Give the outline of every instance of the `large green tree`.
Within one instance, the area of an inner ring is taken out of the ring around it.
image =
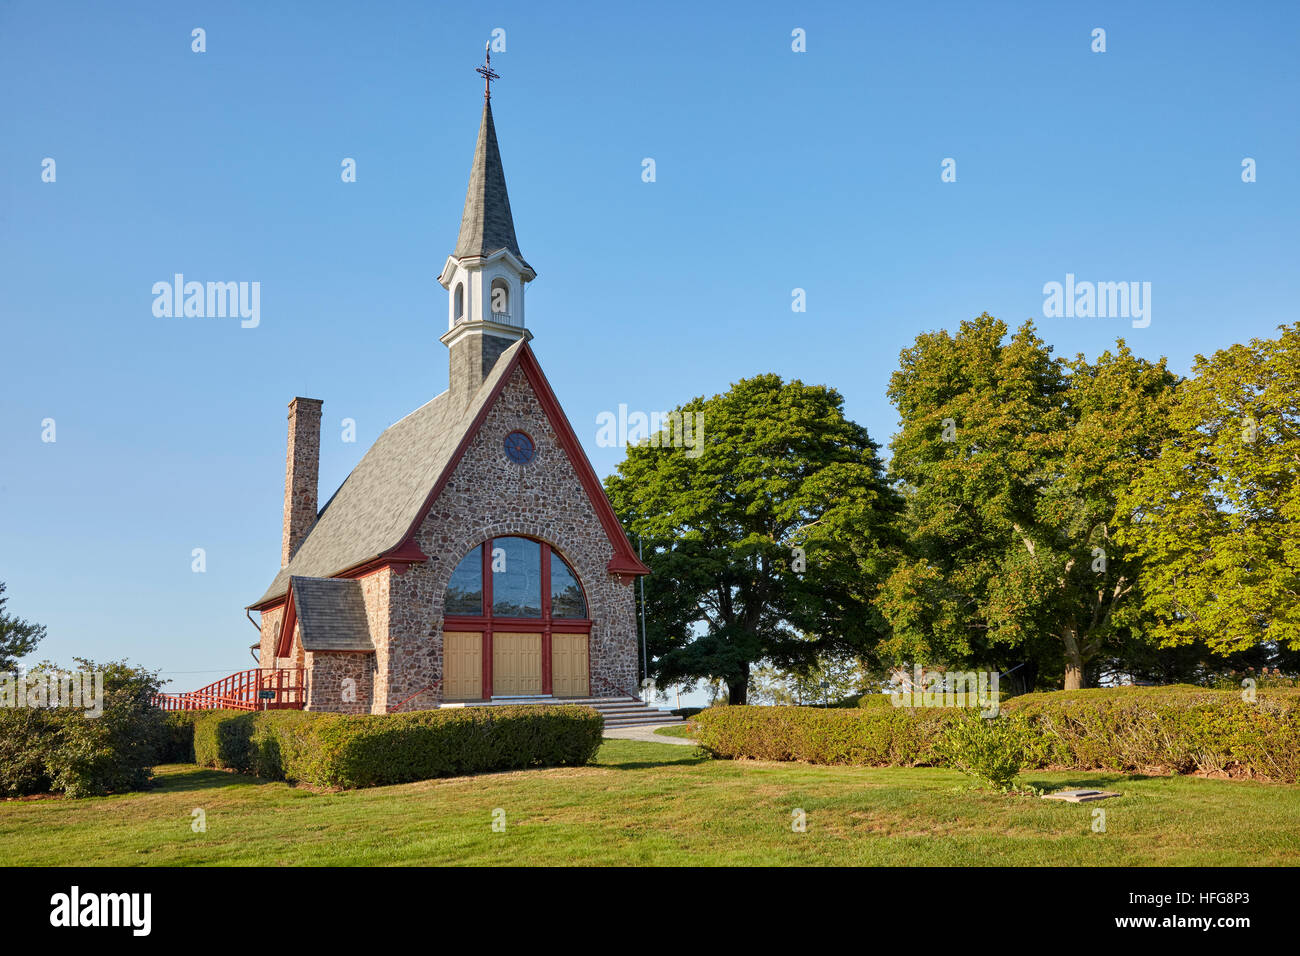
[[[1145,554],[1141,581],[1146,606],[1159,620],[1154,632],[1162,644],[1179,646],[1202,642],[1223,655],[1265,644],[1300,650],[1300,323],[1282,327],[1278,339],[1255,339],[1195,360],[1193,377],[1180,386],[1172,414],[1173,435],[1158,460],[1142,474],[1125,499],[1136,520],[1124,530],[1123,541]]]
[[[628,446],[626,459],[606,481],[608,496],[626,527],[644,538],[646,562],[652,572],[646,583],[646,617],[652,676],[662,685],[701,678],[726,681],[730,703],[745,703],[751,668],[762,661],[786,669],[807,669],[823,651],[868,655],[887,630],[872,600],[896,553],[900,500],[888,485],[877,447],[863,428],[844,417],[842,397],[835,390],[767,374],[737,382],[726,393],[693,400],[676,411],[695,417],[703,441],[689,449],[642,444]]]
[[[958,332],[924,334],[903,354],[888,391],[900,414],[901,430],[892,443],[891,473],[905,485],[910,553],[883,587],[877,602],[894,629],[890,648],[896,658],[949,663],[994,663],[1003,668],[1017,657],[1033,671],[1060,672],[1066,689],[1083,686],[1085,668],[1106,643],[1133,638],[1135,623],[1136,558],[1116,545],[1115,532],[1126,518],[1118,503],[1120,493],[1160,448],[1175,379],[1163,366],[1134,357],[1123,343],[1094,362],[1057,360],[1028,322],[1009,337],[1006,325],[987,314],[962,324]]]
[[[6,613],[5,608],[7,600],[4,595],[6,584],[0,581],[0,672],[13,670],[19,659],[29,654],[46,635],[46,630],[44,626],[28,622]]]

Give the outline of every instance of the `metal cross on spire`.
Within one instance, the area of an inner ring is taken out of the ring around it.
[[[485,45],[485,65],[476,68],[476,72],[483,76],[485,80],[485,99],[490,99],[490,85],[493,79],[499,79],[499,75],[492,70],[490,64],[490,40]]]

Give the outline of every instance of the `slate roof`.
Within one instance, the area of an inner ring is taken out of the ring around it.
[[[294,576],[290,580],[303,649],[310,651],[374,651],[374,647],[370,635],[361,582],[354,579],[313,578]]]
[[[254,608],[286,595],[291,577],[325,578],[372,560],[401,544],[484,403],[525,344],[521,339],[503,353],[466,407],[458,408],[446,391],[384,431],[318,515],[317,519],[286,567],[280,570],[263,596],[250,606]]]
[[[502,165],[489,100],[485,99],[483,113],[457,242],[453,255],[456,259],[485,256],[504,248],[523,261],[516,237]]]

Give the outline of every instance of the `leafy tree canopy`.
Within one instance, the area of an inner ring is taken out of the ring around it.
[[[908,502],[907,525],[910,553],[884,585],[877,603],[894,629],[889,648],[897,658],[952,663],[995,660],[1011,651],[1040,665],[1059,660],[1067,688],[1082,686],[1084,666],[1109,642],[1124,638],[1133,629],[1138,558],[1117,546],[1114,533],[1125,520],[1118,495],[1161,447],[1176,378],[1163,367],[1135,357],[1123,343],[1094,362],[1057,360],[1028,322],[1010,336],[1004,323],[985,314],[962,324],[956,336],[943,331],[919,336],[891,379],[889,394],[900,413],[901,430],[892,443],[891,473],[904,484]]]
[[[647,626],[652,674],[661,685],[699,678],[726,681],[731,703],[745,702],[751,667],[761,660],[786,669],[810,666],[821,652],[837,650],[868,654],[885,633],[884,620],[870,603],[900,544],[895,527],[902,503],[887,483],[877,447],[862,427],[844,418],[842,397],[835,390],[769,374],[739,381],[723,394],[693,400],[678,410],[696,417],[704,436],[699,453],[648,444],[629,446],[626,459],[606,482],[606,491],[625,526],[643,537],[651,575],[646,582]]]
[[[0,581],[0,671],[12,671],[21,658],[29,654],[46,635],[46,628],[17,618],[6,613],[5,608],[7,600],[4,595],[6,584]]]
[[[1202,641],[1221,655],[1265,644],[1300,651],[1300,323],[1282,327],[1278,339],[1259,339],[1196,358],[1193,377],[1180,386],[1172,412],[1173,438],[1134,484],[1125,500],[1136,519],[1124,532],[1123,541],[1147,554],[1141,578],[1146,608],[1158,617],[1155,634],[1163,644],[1180,646]]]

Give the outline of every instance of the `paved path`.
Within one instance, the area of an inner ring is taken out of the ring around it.
[[[616,728],[607,728],[602,735],[606,738],[626,739],[674,745],[695,746],[695,739],[661,735],[657,735],[653,731],[658,726],[669,726],[668,724],[660,725],[651,725],[647,724]]]

